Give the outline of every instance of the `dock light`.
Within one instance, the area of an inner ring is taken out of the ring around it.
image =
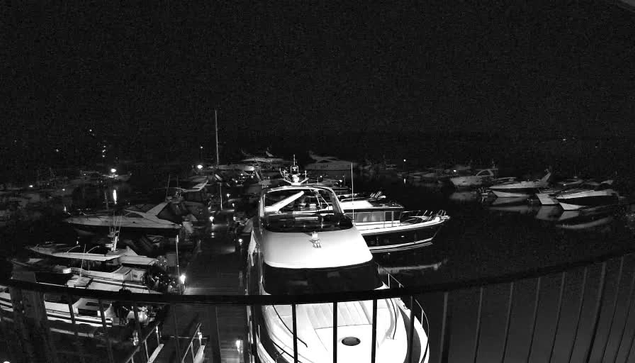
[[[115,189],[114,188],[112,193],[113,197],[113,201],[116,206],[117,203],[117,190]]]
[[[115,174],[117,170],[115,168],[111,168],[110,171],[112,174]]]
[[[139,344],[139,335],[137,331],[135,330],[133,333],[132,342],[133,346],[138,346]]]
[[[181,274],[179,277],[179,282],[180,280],[181,284],[184,284],[186,280],[186,276],[185,274]]]
[[[201,164],[199,164],[196,166],[198,170],[201,170],[203,167],[203,165]]]
[[[242,352],[242,341],[241,339],[237,339],[235,342],[235,345],[238,352]]]

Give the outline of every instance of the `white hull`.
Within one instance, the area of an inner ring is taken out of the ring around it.
[[[557,205],[560,203],[549,193],[536,193],[536,196],[542,205]]]
[[[531,196],[531,193],[526,192],[522,191],[515,191],[511,190],[507,191],[499,190],[492,190],[493,193],[499,198],[510,198],[527,197]]]

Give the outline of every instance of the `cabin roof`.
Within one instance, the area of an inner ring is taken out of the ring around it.
[[[286,268],[325,268],[360,264],[371,260],[372,256],[363,238],[357,229],[353,227],[348,229],[335,231],[322,231],[317,234],[320,247],[315,247],[316,243],[312,242],[312,233],[299,232],[295,233],[277,232],[268,231],[264,233],[262,244],[264,262],[273,267]]]

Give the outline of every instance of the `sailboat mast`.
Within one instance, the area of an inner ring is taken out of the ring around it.
[[[215,128],[215,134],[216,154],[216,165],[218,168],[219,162],[219,147],[218,134],[217,115],[217,111],[215,108],[214,112]]]

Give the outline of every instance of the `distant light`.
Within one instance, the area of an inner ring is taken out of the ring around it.
[[[29,184],[29,188],[33,188],[33,187],[32,183],[30,186]]]
[[[212,224],[214,221],[214,216],[210,216],[209,219],[209,220]]]
[[[200,146],[201,151],[203,148],[203,146]]]
[[[203,165],[202,164],[198,164],[197,167],[197,169],[201,170],[203,167]]]
[[[105,158],[105,155],[102,154],[102,158]]]
[[[110,171],[112,174],[116,173],[117,170],[115,168],[111,168]]]
[[[230,197],[230,193],[228,193],[225,195],[229,198]]]
[[[59,149],[56,148],[55,151],[59,153]]]
[[[238,339],[235,341],[235,345],[238,352],[242,353],[242,341],[241,339]]]
[[[186,276],[185,274],[181,274],[179,277],[179,282],[180,280],[181,284],[184,284],[186,280]]]
[[[94,130],[90,129],[89,128],[89,132],[92,132]]]
[[[407,161],[404,157],[403,162],[405,163]]]

